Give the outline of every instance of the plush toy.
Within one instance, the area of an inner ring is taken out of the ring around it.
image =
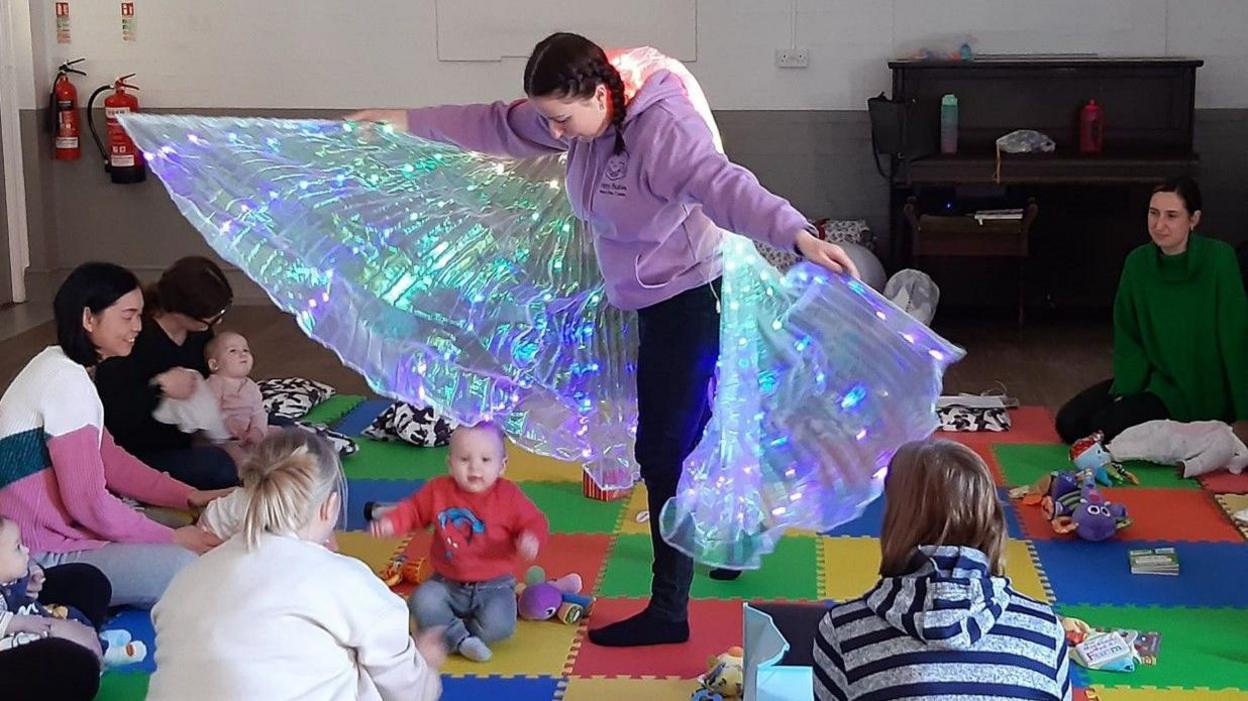
[[[1070,460],[1079,471],[1090,473],[1096,483],[1105,486],[1127,483],[1139,484],[1138,478],[1115,461],[1103,443],[1103,434],[1099,431],[1072,444],[1069,454]]]
[[[544,569],[534,565],[526,574],[525,583],[517,585],[518,605],[518,613],[521,618],[538,621],[556,618],[567,625],[575,625],[590,615],[593,603],[593,598],[580,595],[582,580],[580,575],[573,573],[554,580],[546,580]]]
[[[719,655],[708,659],[708,672],[698,679],[702,686],[693,696],[694,701],[705,701],[738,698],[743,695],[744,677],[743,648],[734,646]]]
[[[1039,503],[1056,533],[1073,533],[1084,540],[1101,541],[1110,538],[1120,529],[1132,524],[1123,505],[1108,502],[1097,488],[1094,478],[1087,471],[1078,473],[1072,472],[1058,472],[1051,475],[1046,493]]]

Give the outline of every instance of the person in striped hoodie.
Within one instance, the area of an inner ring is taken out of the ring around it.
[[[103,359],[129,354],[140,328],[143,299],[137,278],[128,270],[109,263],[85,263],[71,272],[56,294],[53,304],[58,343],[43,350],[25,366],[0,398],[0,514],[18,523],[35,562],[44,567],[82,561],[103,571],[112,585],[112,605],[152,606],[178,570],[220,541],[195,526],[173,529],[151,520],[113,495],[119,494],[153,505],[185,509],[202,506],[221,493],[199,491],[145,465],[118,446],[104,426],[103,408],[89,373]]]
[[[815,697],[822,701],[931,699],[964,700],[1016,699],[1069,700],[1072,696],[1064,631],[1051,606],[1018,593],[1004,575],[1005,519],[989,468],[973,450],[955,442],[940,440],[909,443],[901,448],[890,463],[884,491],[886,503],[881,542],[881,580],[863,596],[835,606],[821,620],[814,646]]]

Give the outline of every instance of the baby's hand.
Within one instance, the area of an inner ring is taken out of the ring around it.
[[[385,519],[371,521],[369,525],[369,532],[374,537],[383,538],[395,536],[396,531],[395,526]]]
[[[33,562],[29,562],[29,577],[27,587],[27,594],[33,599],[37,599],[43,588],[46,577],[43,568]]]
[[[540,547],[540,543],[537,537],[531,532],[525,531],[518,538],[516,544],[518,554],[526,561],[532,561],[536,559]]]

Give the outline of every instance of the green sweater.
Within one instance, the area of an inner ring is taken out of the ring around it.
[[[1234,250],[1224,242],[1192,234],[1185,253],[1166,257],[1154,243],[1141,246],[1127,256],[1115,301],[1113,352],[1114,383],[1110,392],[1118,396],[1150,391],[1160,398],[1176,421],[1218,420],[1230,422],[1248,418],[1248,302]]]

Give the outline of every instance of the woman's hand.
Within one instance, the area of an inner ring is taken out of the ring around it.
[[[187,498],[188,506],[192,508],[202,508],[215,499],[226,496],[232,492],[234,488],[225,488],[227,489],[209,490],[192,490]]]
[[[202,378],[198,372],[183,367],[175,367],[154,377],[153,382],[158,386],[165,397],[176,399],[187,399],[193,394],[198,383]]]
[[[51,621],[50,637],[69,640],[85,647],[93,652],[97,657],[102,659],[103,653],[97,632],[92,628],[74,620],[66,620],[56,619]]]
[[[38,615],[16,614],[11,618],[7,627],[0,634],[5,636],[21,633],[40,635],[51,634],[51,624],[54,619]]]
[[[173,542],[199,555],[203,554],[222,543],[218,537],[196,526],[189,525],[173,530]]]
[[[445,629],[441,627],[435,627],[428,630],[414,632],[413,638],[416,649],[431,669],[438,670],[443,666],[447,657],[447,647],[445,641]]]
[[[838,245],[819,239],[806,230],[802,230],[797,233],[796,245],[801,254],[808,260],[834,272],[843,272],[856,279],[860,279],[860,274],[849,255]]]
[[[389,126],[396,132],[405,133],[409,132],[406,110],[392,109],[369,109],[355,112],[344,117],[345,121],[373,123],[381,123]]]

